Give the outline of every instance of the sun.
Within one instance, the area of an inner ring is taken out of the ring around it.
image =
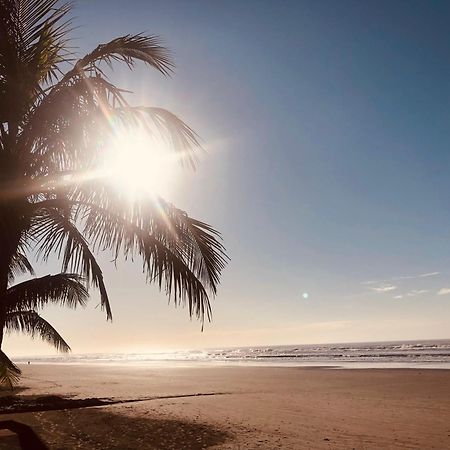
[[[169,188],[174,175],[175,158],[173,152],[168,147],[167,143],[160,139],[151,138],[147,133],[139,129],[122,132],[120,135],[115,135],[114,140],[107,146],[102,164],[102,172],[112,183],[115,187],[128,196],[133,196],[142,194],[159,195],[164,194]]]

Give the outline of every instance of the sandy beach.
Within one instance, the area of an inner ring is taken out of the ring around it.
[[[237,366],[150,367],[135,366],[43,365],[33,364],[23,367],[24,374],[20,388],[15,395],[31,406],[37,397],[48,396],[44,408],[29,412],[1,414],[1,420],[13,419],[32,426],[51,449],[294,449],[450,449],[450,370],[391,369],[343,370],[337,369]],[[43,411],[42,409],[58,407],[58,396],[75,401],[82,399],[103,399],[111,404],[94,407],[82,407],[78,404],[64,404],[64,409]],[[0,449],[18,448],[11,434],[1,432]]]

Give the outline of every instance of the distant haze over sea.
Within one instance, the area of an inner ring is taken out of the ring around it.
[[[445,340],[405,341],[365,343],[337,343],[333,344],[266,346],[223,348],[196,350],[186,350],[146,353],[115,353],[79,354],[33,357],[19,357],[14,360],[18,362],[69,364],[160,365],[183,364],[248,364],[298,366],[340,366],[350,368],[376,367],[427,368],[437,368],[450,369],[450,339]]]

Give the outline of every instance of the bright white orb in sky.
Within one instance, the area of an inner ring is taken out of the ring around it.
[[[307,300],[309,297],[309,293],[305,292],[302,294],[303,299]]]
[[[117,187],[126,193],[131,194],[142,192],[146,192],[153,195],[164,194],[173,177],[177,158],[164,142],[153,139],[140,130],[134,130],[117,136],[107,150],[103,164],[103,170],[106,176],[110,178]]]

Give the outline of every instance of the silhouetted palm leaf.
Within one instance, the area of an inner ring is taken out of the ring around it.
[[[82,274],[87,282],[91,282],[99,289],[102,309],[106,310],[108,320],[112,318],[112,313],[105,284],[104,283],[102,271],[89,247],[85,238],[70,218],[64,215],[55,208],[46,207],[44,202],[33,217],[33,222],[31,226],[30,231],[37,243],[37,254],[41,256],[45,261],[54,252],[62,257],[62,271],[71,270]]]
[[[70,22],[63,20],[70,8],[68,4],[57,6],[58,0],[25,1],[13,0],[0,0],[0,87],[0,118],[2,122],[8,121],[14,124],[13,130],[17,133],[21,115],[26,114],[29,107],[42,93],[41,83],[46,83],[57,78],[60,72],[59,65],[67,60],[69,52],[66,46]]]
[[[13,256],[9,268],[8,283],[13,282],[16,277],[23,274],[27,273],[31,275],[35,275],[34,270],[26,255],[18,251]]]
[[[132,35],[128,34],[114,39],[107,43],[99,45],[91,52],[76,62],[75,67],[63,77],[62,81],[65,82],[74,76],[80,75],[87,71],[96,73],[101,72],[98,65],[102,62],[106,62],[111,67],[113,61],[123,62],[132,68],[135,60],[142,61],[155,68],[163,74],[167,75],[171,73],[173,66],[168,50],[162,46],[157,36],[146,36],[142,34]]]
[[[7,314],[6,319],[6,330],[9,332],[15,331],[24,333],[30,335],[32,338],[39,337],[44,341],[52,345],[59,351],[66,352],[70,352],[70,347],[55,329],[35,311],[31,310],[26,311],[12,311]]]
[[[11,389],[20,380],[21,371],[7,356],[1,349],[0,351],[0,384],[5,385]]]
[[[5,301],[8,310],[39,309],[50,303],[59,304],[70,308],[74,308],[85,305],[88,298],[88,292],[83,283],[83,279],[77,274],[62,273],[54,275],[49,275],[42,277],[28,280],[8,288]]]

